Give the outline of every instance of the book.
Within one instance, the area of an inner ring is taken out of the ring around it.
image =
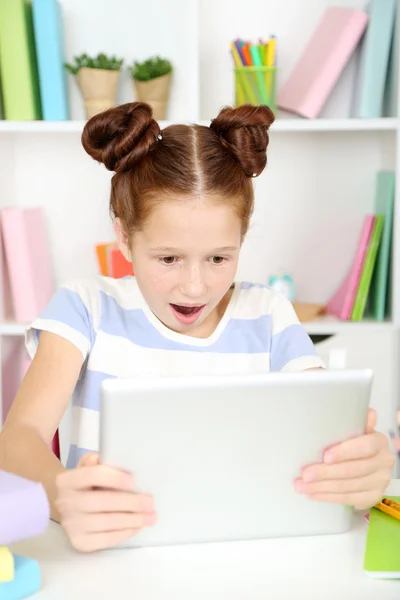
[[[63,27],[61,8],[58,0],[32,0],[33,21],[38,67],[43,119],[49,121],[60,121],[69,119],[69,112],[67,88],[67,75],[65,67]]]
[[[349,320],[351,315],[361,275],[364,264],[368,246],[375,222],[375,215],[366,215],[363,224],[361,232],[351,268],[338,289],[331,298],[327,304],[326,308],[326,312],[342,320]]]
[[[375,197],[375,213],[380,214],[384,216],[384,223],[382,237],[377,257],[376,264],[371,284],[370,299],[370,305],[371,313],[377,321],[383,321],[388,312],[389,271],[392,246],[392,238],[395,186],[395,174],[391,171],[381,171],[377,173]]]
[[[360,279],[359,285],[357,291],[351,316],[351,320],[360,320],[363,318],[366,306],[377,255],[382,235],[384,223],[384,215],[376,215],[373,229],[368,246],[363,268]]]
[[[114,242],[110,243],[97,244],[95,247],[96,256],[99,269],[100,273],[104,276],[109,276],[108,253],[110,248],[117,248],[117,244]]]
[[[400,521],[373,507],[370,512],[364,558],[364,572],[369,576],[380,579],[388,579],[386,578],[400,579]],[[388,496],[389,499],[399,502],[400,497],[396,496]]]
[[[352,115],[356,118],[379,118],[383,116],[383,107],[385,88],[388,72],[390,51],[392,43],[396,10],[396,0],[370,0],[367,11],[370,17],[367,29],[361,44],[361,54],[358,72],[359,76],[355,89],[356,93],[355,108]]]
[[[39,85],[33,28],[31,3],[27,0],[0,0],[0,68],[2,83],[4,113],[6,120],[32,120],[41,119],[41,109]]]
[[[131,263],[125,259],[125,258],[118,248],[114,248],[110,247],[108,251],[109,263],[109,273],[111,277],[116,278],[120,278],[133,275],[133,268]]]
[[[14,317],[17,322],[32,322],[47,305],[55,291],[55,287],[46,232],[44,213],[41,208],[22,209],[18,208],[7,208],[0,211],[1,229],[4,242],[5,256],[9,277]]]
[[[291,73],[278,95],[278,107],[286,111],[295,113],[306,118],[316,118],[320,113],[328,97],[347,63],[360,42],[369,21],[369,15],[364,11],[341,7],[331,7],[326,9],[318,25]]]

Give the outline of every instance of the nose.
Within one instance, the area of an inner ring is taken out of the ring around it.
[[[182,277],[180,284],[180,293],[190,299],[194,300],[199,299],[203,299],[205,295],[207,290],[207,286],[204,275],[200,267],[196,265],[183,270]]]

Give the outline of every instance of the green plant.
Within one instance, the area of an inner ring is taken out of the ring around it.
[[[135,61],[130,69],[133,79],[140,81],[148,81],[167,74],[172,71],[172,65],[170,61],[157,56],[148,59],[142,62]]]
[[[85,67],[90,68],[108,70],[120,70],[123,63],[123,59],[119,59],[114,56],[109,57],[103,53],[99,53],[96,57],[92,58],[85,53],[74,57],[74,63],[65,63],[65,67],[72,75],[76,75],[80,69]]]

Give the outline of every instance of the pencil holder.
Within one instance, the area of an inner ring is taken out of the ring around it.
[[[239,106],[243,104],[262,105],[268,105],[274,113],[276,109],[276,89],[277,67],[265,67],[246,66],[244,67],[238,67],[234,69],[235,77],[235,106]]]

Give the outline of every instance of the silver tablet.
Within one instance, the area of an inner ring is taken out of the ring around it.
[[[349,507],[333,504],[312,502],[294,491],[293,482],[304,466],[320,461],[324,451],[328,446],[364,433],[373,376],[370,370],[311,370],[298,373],[275,373],[253,376],[222,376],[115,380],[103,381],[101,393],[100,452],[102,462],[132,472],[137,482],[137,490],[154,496],[158,520],[154,527],[147,528],[122,545],[135,547],[338,533],[347,531],[351,524],[352,511]]]

